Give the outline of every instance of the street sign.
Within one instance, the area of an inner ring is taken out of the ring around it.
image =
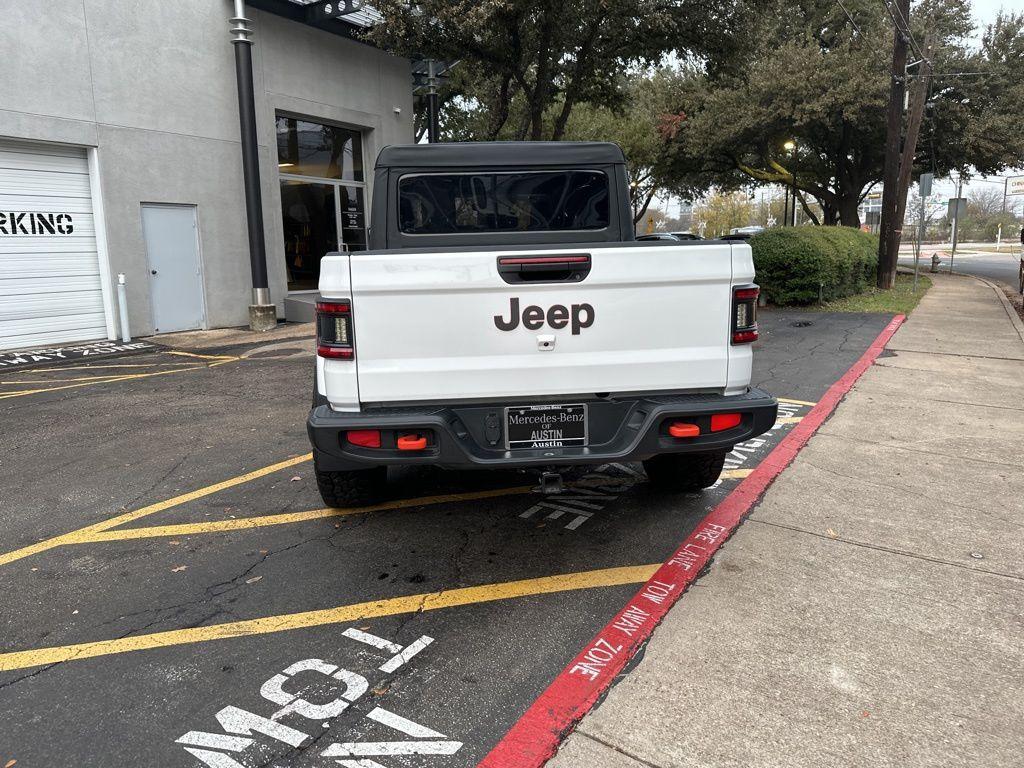
[[[1024,194],[1024,176],[1018,176],[1014,177],[1008,177],[1006,180],[1006,195],[1020,195]]]
[[[930,196],[933,179],[933,173],[922,173],[919,178],[919,193],[922,198],[926,198]]]
[[[947,219],[962,219],[966,214],[967,202],[967,198],[952,198],[948,200],[947,209]]]

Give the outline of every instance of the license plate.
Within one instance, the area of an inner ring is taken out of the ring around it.
[[[587,444],[587,404],[569,404],[567,405],[538,405],[506,408],[506,445],[508,449],[553,448],[576,446],[583,446]]]

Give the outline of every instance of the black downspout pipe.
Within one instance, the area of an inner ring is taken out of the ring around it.
[[[432,58],[427,60],[428,72],[427,110],[428,116],[428,143],[437,143],[439,140],[439,113],[438,80],[435,68],[435,62]]]
[[[267,270],[255,102],[253,79],[251,31],[246,17],[244,0],[234,0],[233,37],[238,97],[243,176],[252,285],[252,302],[249,307],[250,330],[268,330],[276,325],[276,307],[271,303]]]

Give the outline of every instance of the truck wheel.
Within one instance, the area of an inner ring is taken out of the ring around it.
[[[686,454],[663,454],[644,461],[643,466],[652,484],[660,490],[677,493],[682,492],[695,492],[712,485],[719,479],[728,451],[711,451],[707,452]]]
[[[330,508],[341,508],[373,504],[382,497],[386,485],[387,468],[382,466],[364,470],[330,471],[315,469],[317,484],[324,503]]]

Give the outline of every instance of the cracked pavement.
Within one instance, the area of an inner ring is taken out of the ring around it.
[[[371,689],[326,725],[291,716],[285,722],[310,736],[298,749],[261,737],[252,749],[231,757],[245,767],[329,765],[319,754],[326,743],[402,737],[366,716],[377,706],[464,743],[455,755],[378,757],[387,768],[475,765],[573,655],[635,591],[636,584],[545,594],[424,611],[426,601],[446,590],[661,561],[737,480],[727,480],[708,492],[672,498],[656,495],[633,471],[612,466],[602,470],[613,484],[631,484],[601,503],[577,530],[566,529],[566,518],[521,517],[538,499],[524,493],[400,508],[242,530],[64,545],[0,566],[5,598],[0,608],[1,653],[119,638],[417,595],[419,609],[376,618],[165,647],[0,672],[0,766],[14,758],[18,766],[202,766],[174,740],[190,730],[218,732],[215,713],[230,705],[267,717],[276,707],[260,696],[260,685],[296,661],[315,657],[367,677]],[[104,384],[0,401],[0,463],[5,481],[0,503],[0,552],[6,552],[308,452],[304,426],[313,361],[262,356],[173,375]],[[755,353],[755,383],[782,397],[813,401],[859,357],[890,317],[769,310],[761,314],[764,333]],[[308,461],[128,523],[123,528],[218,521],[322,508]],[[392,475],[395,498],[413,498],[530,485],[534,476],[519,472],[444,472],[419,469]],[[350,626],[404,646],[427,634],[435,642],[390,676],[377,671],[383,653],[341,635]],[[789,428],[780,426],[746,460],[752,468]],[[159,359],[156,354],[133,356],[133,364]]]

